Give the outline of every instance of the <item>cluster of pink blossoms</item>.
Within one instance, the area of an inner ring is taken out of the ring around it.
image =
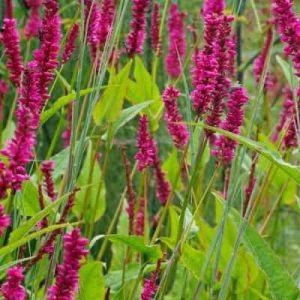
[[[44,106],[45,102],[49,97],[48,92],[48,86],[53,78],[54,69],[58,66],[58,53],[61,39],[60,18],[58,14],[58,3],[54,0],[46,0],[44,4],[45,8],[45,16],[42,23],[42,36],[40,48],[34,51],[34,60],[28,63],[23,76],[23,81],[19,90],[19,94],[18,107],[16,112],[17,122],[14,137],[10,140],[5,148],[1,150],[1,154],[8,158],[8,164],[0,163],[0,197],[4,198],[8,189],[16,190],[20,190],[23,181],[29,179],[25,167],[33,158],[33,149],[36,143],[36,135],[39,124],[40,114]],[[11,27],[10,32],[6,32],[7,36],[18,36],[15,28]],[[17,66],[11,73],[20,76],[19,72],[19,62]],[[5,45],[7,54],[10,44]],[[17,50],[19,44],[13,45]],[[17,62],[19,58],[17,54],[15,58]],[[17,85],[18,81],[14,80]],[[3,38],[5,39],[5,33]]]
[[[272,12],[274,17],[274,21],[280,36],[281,41],[286,44],[284,51],[287,56],[291,58],[294,64],[296,71],[296,75],[300,78],[300,18],[297,17],[293,7],[293,2],[290,0],[273,0],[272,8]],[[300,117],[295,114],[300,110],[295,107],[293,109],[293,115],[291,118],[290,124],[285,137],[284,138],[284,143],[285,147],[289,148],[293,148],[298,146],[298,142],[297,131],[299,130],[299,126],[298,121]],[[299,109],[300,106],[300,87],[298,87],[297,94],[298,99],[297,103]]]
[[[78,36],[79,32],[79,24],[77,23],[75,23],[72,27],[69,34],[68,39],[65,46],[64,52],[62,56],[62,63],[65,64],[70,58],[75,48],[76,44],[76,40]]]
[[[137,143],[138,151],[134,158],[138,161],[138,170],[141,171],[148,167],[154,167],[154,172],[156,179],[157,184],[156,185],[156,194],[158,199],[160,200],[161,204],[165,204],[167,200],[170,193],[170,187],[169,183],[165,178],[165,173],[162,171],[158,155],[158,151],[157,146],[155,141],[152,137],[149,131],[149,123],[146,115],[142,115],[139,121],[139,125]]]
[[[23,273],[23,269],[20,267],[12,267],[14,268],[10,268],[7,272],[7,278],[4,284],[2,285],[1,290],[2,295],[4,299],[5,300],[25,300],[26,298],[26,292],[25,288],[21,285],[21,283],[24,277]]]
[[[249,100],[247,95],[245,89],[241,87],[237,87],[232,90],[227,104],[228,110],[227,116],[221,125],[221,128],[227,131],[231,132],[235,134],[240,134],[240,129],[239,129],[242,124],[244,116],[243,111],[243,107]],[[234,152],[237,142],[231,139],[224,136],[219,136],[216,141],[214,145],[218,148],[213,150],[213,154],[221,158],[224,164],[228,164],[232,160],[234,156]]]
[[[177,148],[181,149],[188,143],[189,137],[189,133],[186,125],[182,123],[183,119],[177,106],[176,102],[180,95],[180,91],[173,86],[169,86],[164,91],[162,96],[166,110],[165,115],[165,119],[169,132],[172,137],[174,143]]]
[[[5,230],[10,224],[11,221],[9,216],[4,213],[4,208],[0,203],[0,236],[2,236],[2,235]]]
[[[186,50],[186,35],[184,29],[184,23],[185,13],[180,11],[176,3],[171,4],[169,13],[170,15],[168,22],[169,46],[169,50],[165,60],[165,65],[166,71],[169,76],[176,78],[181,74],[182,70],[183,61],[185,56]]]
[[[40,14],[40,9],[42,1],[40,0],[26,0],[27,5],[30,9],[30,14],[24,29],[24,34],[27,39],[33,38],[38,36],[40,27],[41,27],[42,22]]]
[[[132,13],[132,18],[130,24],[131,29],[126,39],[125,44],[125,48],[126,52],[129,57],[133,57],[134,55],[143,53],[143,46],[145,41],[146,35],[146,14],[150,4],[150,0],[133,0]]]
[[[12,18],[5,18],[3,24],[2,41],[5,49],[5,53],[7,61],[6,66],[10,73],[10,79],[16,87],[19,87],[23,70],[23,66],[21,53],[19,33],[18,32],[16,19]]]
[[[158,3],[156,3],[153,5],[153,9],[151,17],[151,47],[156,55],[159,55],[161,51],[160,31],[160,7]]]
[[[91,56],[94,61],[101,50],[102,51],[105,45],[106,41],[109,37],[111,33],[113,24],[115,17],[115,5],[113,0],[103,0],[100,9],[98,1],[92,0],[86,0],[85,3],[85,22],[87,34],[87,40],[89,44]]]
[[[80,263],[81,259],[87,256],[88,252],[85,248],[88,243],[86,239],[81,237],[79,229],[74,229],[63,237],[64,242],[64,246],[63,263],[57,267],[56,281],[54,285],[49,289],[48,294],[48,300],[64,299],[65,300],[73,300],[75,295],[78,290],[78,284],[79,280],[78,276],[78,272],[80,268]]]

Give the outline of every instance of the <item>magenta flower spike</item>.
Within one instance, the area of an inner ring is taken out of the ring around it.
[[[148,119],[146,115],[140,116],[137,143],[138,152],[135,156],[135,158],[138,162],[138,167],[137,167],[139,171],[143,171],[146,168],[154,165],[155,159],[156,161],[157,151],[156,144],[154,140],[151,136],[149,130],[149,123]]]
[[[13,83],[16,87],[19,87],[23,70],[22,58],[21,55],[20,40],[19,33],[17,29],[17,24],[16,19],[10,18],[5,18],[3,22],[3,26],[2,41],[4,45],[6,58],[7,58],[7,68],[10,73],[10,78]]]
[[[155,54],[158,55],[160,54],[161,50],[160,31],[160,8],[159,3],[155,3],[153,6],[153,8],[151,18],[151,47]]]
[[[161,260],[158,260],[156,268],[156,270],[152,273],[150,278],[149,279],[145,279],[144,282],[143,290],[141,296],[141,300],[153,300],[158,288],[158,286],[156,282],[157,281],[161,266]]]
[[[62,63],[65,64],[70,58],[74,50],[76,45],[76,41],[79,33],[79,24],[75,23],[72,27],[69,34],[65,47],[64,52],[62,56]]]
[[[280,36],[282,42],[286,44],[286,46],[284,50],[286,55],[290,56],[294,63],[294,66],[297,72],[297,76],[300,76],[300,18],[296,14],[293,7],[293,1],[289,0],[273,0],[272,8],[272,12],[274,17],[274,21]]]
[[[125,50],[128,56],[131,57],[135,56],[137,54],[143,54],[143,47],[146,37],[146,14],[150,4],[150,0],[133,0],[132,11],[132,18],[130,24],[130,31],[126,39],[125,44]]]
[[[182,72],[182,67],[186,51],[186,36],[184,28],[184,23],[185,13],[181,12],[178,7],[176,3],[171,4],[169,12],[170,16],[168,22],[169,47],[168,54],[165,60],[165,67],[168,75],[174,78],[178,77]]]
[[[107,40],[111,34],[115,17],[116,11],[114,0],[103,0],[101,4],[100,15],[99,19],[98,32],[98,47],[99,47],[101,51],[104,47]]]
[[[4,208],[1,204],[0,206],[0,236],[2,236],[2,235],[6,229],[10,224],[11,222],[10,218],[6,213],[5,215]]]
[[[40,14],[41,0],[26,0],[27,5],[30,9],[30,14],[24,29],[24,34],[27,39],[33,38],[38,36],[40,28],[42,24],[42,20]]]
[[[210,14],[214,14],[221,15],[223,12],[225,8],[225,1],[223,0],[205,0],[203,8],[203,14],[205,15]]]
[[[166,176],[164,172],[161,168],[160,162],[159,161],[157,157],[154,166],[154,172],[156,180],[156,195],[162,205],[165,205],[167,201],[170,194],[170,183],[166,180]]]
[[[44,184],[47,194],[52,201],[55,201],[56,199],[55,186],[52,176],[52,174],[54,170],[55,165],[54,161],[48,160],[50,161],[46,161],[42,162],[41,166],[41,170],[44,176]]]
[[[54,0],[47,0],[44,2],[45,10],[45,15],[42,23],[41,32],[41,45],[39,49],[35,50],[33,54],[36,67],[36,72],[38,73],[39,83],[38,90],[40,95],[42,99],[40,102],[40,110],[42,110],[46,101],[49,99],[48,88],[49,83],[51,82],[54,76],[54,71],[58,64],[58,55],[60,46],[61,36],[61,19],[58,13],[58,1]]]
[[[144,234],[145,220],[145,204],[146,202],[144,198],[142,198],[140,199],[139,208],[136,217],[135,227],[135,231],[136,235],[141,236],[145,235]]]
[[[189,132],[187,126],[184,124],[179,124],[183,122],[183,119],[177,106],[177,100],[180,96],[180,91],[173,86],[169,86],[164,91],[162,96],[166,110],[165,115],[165,120],[167,124],[168,130],[172,138],[174,143],[177,148],[181,149],[188,143],[189,137]]]
[[[76,295],[78,291],[78,287],[79,279],[78,274],[80,267],[80,263],[81,259],[87,256],[89,252],[85,248],[88,243],[87,239],[81,237],[80,230],[78,229],[74,229],[69,233],[64,235],[63,239],[64,243],[63,263],[57,267],[56,280],[54,285],[48,289],[48,293],[47,300],[56,300],[60,299],[69,300],[74,300]]]
[[[20,267],[13,267],[7,270],[7,278],[1,288],[1,292],[4,300],[24,300],[27,298],[25,289],[21,284],[22,281],[24,277],[23,274],[23,269]]]
[[[241,87],[238,87],[233,89],[230,95],[230,99],[229,99],[227,104],[228,110],[227,116],[223,123],[222,122],[221,128],[227,131],[231,132],[235,134],[240,134],[240,126],[242,125],[244,117],[243,107],[249,100],[247,95],[245,89]],[[216,140],[215,144],[217,148],[212,153],[220,158],[224,164],[229,164],[234,157],[235,147],[236,149],[237,142],[228,138],[224,136],[221,136]]]

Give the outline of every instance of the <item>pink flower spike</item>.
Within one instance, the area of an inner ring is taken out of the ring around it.
[[[158,55],[161,53],[161,49],[160,32],[160,8],[159,3],[155,3],[153,6],[153,9],[151,17],[151,47],[155,54]]]
[[[116,10],[114,2],[114,0],[103,0],[101,4],[100,17],[99,16],[98,35],[98,46],[101,51],[104,47],[107,40],[111,34],[115,17]]]
[[[205,0],[203,10],[203,14],[205,15],[210,14],[214,14],[221,15],[223,12],[225,8],[225,1],[223,0]]]
[[[23,269],[20,267],[13,267],[7,270],[7,278],[1,288],[1,292],[3,296],[4,300],[24,300],[27,298],[25,289],[21,284],[22,281],[24,277],[23,274]]]
[[[153,300],[158,288],[156,281],[157,281],[161,266],[161,260],[158,260],[157,264],[156,269],[152,274],[150,278],[151,279],[145,279],[144,282],[143,290],[141,296],[141,300]]]
[[[137,144],[138,152],[135,156],[135,159],[138,160],[138,170],[141,171],[148,167],[153,166],[156,159],[157,151],[156,144],[154,140],[151,136],[149,130],[149,124],[148,119],[146,115],[142,115],[139,121],[139,127],[138,131]]]
[[[56,281],[54,285],[49,288],[47,300],[56,300],[58,299],[71,300],[75,299],[75,297],[78,291],[78,285],[79,279],[78,274],[80,267],[80,263],[81,259],[87,256],[89,252],[85,248],[88,243],[87,239],[81,237],[80,230],[78,229],[74,229],[69,233],[64,235],[63,239],[64,241],[64,246],[63,263],[57,267]]]
[[[50,161],[46,161],[42,162],[41,166],[41,170],[45,178],[44,181],[44,185],[47,192],[47,194],[52,201],[55,201],[56,199],[55,187],[54,182],[52,176],[52,172],[53,174],[55,164],[54,161],[48,160]]]
[[[183,119],[177,106],[177,100],[180,96],[180,91],[173,86],[169,86],[164,91],[162,96],[166,110],[165,115],[165,119],[169,132],[172,137],[174,143],[177,148],[181,149],[188,143],[189,137],[189,132],[187,126],[184,124],[177,124],[183,122]]]
[[[38,36],[39,32],[42,22],[41,18],[40,13],[41,0],[26,0],[27,5],[30,9],[30,14],[24,29],[24,34],[27,39],[33,38]]]
[[[146,202],[144,198],[141,198],[140,201],[139,205],[139,209],[137,213],[135,227],[135,231],[136,235],[141,236],[145,235],[144,234],[145,220],[145,204]]]
[[[4,209],[4,208],[1,204],[0,207],[0,236],[1,236],[9,225],[10,225],[11,221],[9,216],[5,214]]]
[[[170,194],[170,186],[169,182],[165,179],[165,174],[162,170],[158,158],[156,158],[156,161],[154,166],[154,170],[156,181],[156,195],[162,205],[165,205],[167,201]]]
[[[243,107],[249,100],[247,95],[245,89],[241,87],[238,87],[233,89],[231,93],[230,98],[227,103],[228,109],[227,117],[222,124],[221,128],[227,131],[231,132],[235,134],[240,134],[240,126],[242,125],[244,117]],[[234,153],[237,143],[237,142],[228,138],[224,136],[220,136],[217,140],[215,145],[218,149],[212,151],[212,153],[220,158],[224,164],[229,164],[234,157]]]
[[[145,41],[146,35],[146,14],[150,4],[150,0],[133,0],[132,13],[132,18],[130,24],[130,31],[126,39],[125,44],[125,48],[126,52],[129,57],[133,57],[134,55],[143,53],[143,46]]]
[[[180,12],[176,3],[171,4],[169,13],[170,15],[168,22],[169,46],[169,51],[166,57],[165,62],[165,67],[168,75],[174,78],[178,77],[182,73],[181,66],[183,63],[186,51],[186,35],[184,29],[184,23],[185,13]]]
[[[297,76],[300,76],[300,20],[297,16],[293,7],[293,1],[289,0],[273,0],[272,8],[272,12],[274,17],[274,21],[280,36],[282,42],[286,44],[285,51],[286,55],[290,56],[294,63],[294,66],[297,72]]]
[[[17,87],[19,87],[23,70],[22,58],[21,55],[20,40],[19,33],[18,33],[16,20],[14,19],[5,18],[3,22],[3,32],[2,41],[4,45],[5,50],[5,54],[7,58],[7,68],[10,73],[10,78],[13,83]]]
[[[13,17],[13,7],[14,9],[13,5],[12,0],[4,0],[5,10],[5,12],[4,17],[7,18],[12,19]]]
[[[72,27],[69,34],[65,47],[64,52],[62,56],[62,63],[65,64],[70,58],[75,48],[76,44],[76,40],[78,36],[79,32],[79,24],[75,23]]]

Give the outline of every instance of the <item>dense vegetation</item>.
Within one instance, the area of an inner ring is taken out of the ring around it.
[[[300,176],[299,156],[300,134],[300,31],[299,2],[295,0],[193,0],[187,1],[155,0],[2,0],[0,4],[0,167],[0,296],[3,300],[47,299],[51,300],[92,299],[260,299],[299,300],[300,272],[299,196]]]

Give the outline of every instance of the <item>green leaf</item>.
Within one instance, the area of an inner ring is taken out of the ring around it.
[[[287,271],[281,263],[279,259],[273,251],[268,244],[250,224],[246,224],[246,229],[243,237],[243,241],[247,249],[251,253],[260,269],[265,273],[267,281],[269,285],[274,298],[280,300],[285,299],[289,300],[300,299],[296,296],[299,296],[299,290],[296,284]],[[229,216],[238,229],[243,220],[239,213],[235,209],[231,209]],[[225,203],[219,198],[221,197],[216,197],[219,203],[221,203],[224,207]]]
[[[47,110],[42,112],[41,117],[41,125],[48,121],[55,113],[63,107],[70,103],[76,99],[76,92],[74,91],[73,90],[70,94],[63,96],[57,99],[54,103],[51,108]],[[95,90],[94,88],[90,88],[82,90],[79,92],[80,96],[84,96],[89,94]]]
[[[21,246],[26,243],[30,242],[30,241],[39,237],[44,234],[57,230],[57,229],[66,228],[66,227],[78,224],[79,223],[66,223],[68,224],[63,224],[53,225],[28,235],[25,237],[23,237],[23,238],[8,244],[8,245],[1,248],[0,249],[0,256],[5,255],[13,251],[17,248]]]
[[[100,193],[99,198],[97,200],[98,192],[98,187],[100,183],[101,177],[101,170],[99,165],[92,150],[92,144],[90,141],[88,148],[86,157],[80,175],[78,179],[78,187],[88,186],[86,188],[79,191],[76,196],[75,204],[73,208],[73,211],[79,219],[84,210],[84,220],[86,223],[90,223],[99,219],[104,213],[106,208],[105,197],[105,185],[103,182]],[[96,209],[95,220],[92,220],[94,215],[94,211],[97,201],[97,205]]]
[[[6,141],[12,138],[14,134],[15,130],[16,127],[14,122],[12,121],[8,124],[7,124],[2,134],[2,141]]]
[[[79,293],[77,297],[78,300],[102,299],[106,298],[105,297],[105,284],[103,275],[102,270],[102,262],[95,261],[86,264],[81,267],[79,273]]]
[[[142,254],[146,257],[146,259],[150,261],[155,262],[160,258],[162,257],[162,253],[159,246],[157,245],[149,246],[145,245],[143,237],[135,236],[130,236],[119,234],[114,234],[106,236],[111,242],[116,242],[124,244],[128,246],[133,250],[138,252]]]
[[[62,203],[65,198],[66,197],[61,197],[61,198],[52,203],[41,211],[36,214],[32,218],[25,222],[12,232],[10,235],[9,241],[11,242],[15,242],[20,239],[24,236],[40,221],[49,214]]]
[[[17,205],[20,210],[20,211],[23,216],[30,217],[35,215],[40,211],[40,207],[38,199],[38,190],[36,185],[31,181],[26,181],[22,183],[22,191],[18,192],[17,194],[18,200],[20,197],[20,201],[17,201]]]
[[[128,89],[126,95],[126,99],[133,104],[136,104],[144,102],[147,100],[154,100],[150,107],[143,111],[148,114],[150,121],[151,126],[153,130],[157,130],[159,119],[161,118],[163,106],[159,89],[156,83],[154,82],[152,77],[147,70],[143,64],[142,60],[138,57],[136,57],[135,62],[134,77],[136,81],[129,80]]]
[[[129,61],[119,73],[110,80],[110,84],[108,86],[105,90],[100,99],[97,103],[94,110],[93,114],[94,120],[97,125],[100,125],[104,119],[113,122],[118,118],[120,113],[122,109],[123,103],[125,97],[128,84],[128,79],[131,69],[132,61]]]
[[[201,122],[197,123],[193,123],[191,124],[201,126],[203,127],[223,135],[242,144],[250,149],[255,151],[261,155],[266,158],[299,184],[300,184],[300,167],[288,163],[288,162],[284,161],[280,153],[273,150],[269,149],[260,143],[254,141],[248,138],[238,135],[232,133],[221,129],[209,126]]]

